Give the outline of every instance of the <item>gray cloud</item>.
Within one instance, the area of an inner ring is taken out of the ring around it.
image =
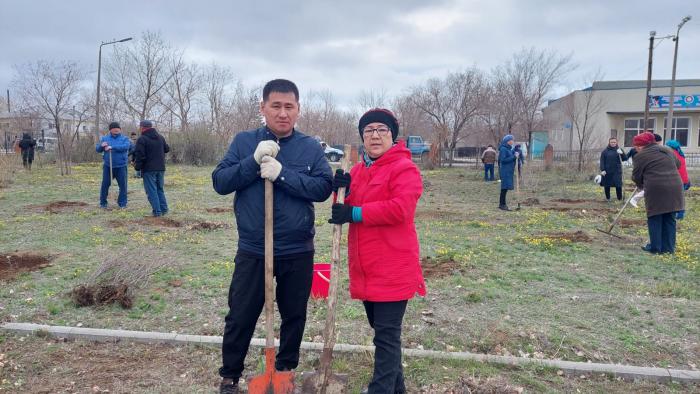
[[[646,75],[647,38],[649,30],[657,30],[660,35],[672,33],[681,17],[692,13],[695,18],[681,32],[678,78],[700,78],[700,3],[694,0],[674,0],[662,3],[646,0],[631,3],[620,1],[553,2],[544,0],[524,1],[511,0],[435,1],[381,1],[330,2],[318,0],[298,2],[274,1],[254,4],[226,1],[124,1],[109,3],[82,0],[65,2],[5,0],[0,18],[0,36],[3,40],[0,62],[0,88],[6,88],[12,78],[12,65],[40,59],[75,60],[92,70],[96,69],[97,51],[100,41],[129,36],[138,37],[143,30],[160,31],[166,40],[185,49],[190,60],[202,63],[216,62],[230,67],[247,84],[256,85],[275,77],[287,77],[296,81],[302,90],[330,88],[345,105],[350,105],[361,90],[377,88],[394,95],[428,78],[473,65],[488,70],[507,59],[520,48],[533,46],[573,54],[578,66],[566,88],[580,88],[582,78],[600,67],[607,79],[644,79]],[[656,48],[654,78],[670,78],[673,46],[669,39]],[[104,56],[109,57],[113,52],[106,48]]]

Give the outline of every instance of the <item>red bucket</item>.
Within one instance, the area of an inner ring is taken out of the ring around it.
[[[328,297],[330,277],[331,275],[331,264],[327,263],[314,263],[312,285],[311,290],[311,294],[313,298],[319,299]]]

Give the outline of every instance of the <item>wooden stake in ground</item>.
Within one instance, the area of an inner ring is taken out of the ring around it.
[[[335,321],[339,270],[338,266],[341,262],[340,255],[340,246],[342,235],[342,225],[336,223],[333,228],[332,250],[326,320],[324,332],[324,347],[321,356],[319,369],[316,373],[305,374],[301,392],[326,394],[328,393],[337,394],[346,393],[347,375],[332,374],[333,349],[336,341],[336,328]],[[345,145],[341,168],[345,173],[348,169],[351,151],[351,145]],[[337,193],[336,202],[342,204],[345,196],[345,187],[340,187]]]
[[[273,267],[274,263],[273,230],[273,183],[266,178],[265,183],[265,319],[266,338],[265,357],[265,370],[263,374],[252,377],[249,381],[248,386],[249,393],[254,394],[290,394],[294,392],[294,371],[276,371],[275,362],[274,320],[274,298]]]

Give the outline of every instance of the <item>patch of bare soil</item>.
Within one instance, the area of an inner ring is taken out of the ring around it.
[[[540,203],[539,199],[532,197],[530,197],[520,202],[520,204],[526,206],[539,205]]]
[[[197,222],[190,226],[189,229],[195,231],[209,231],[224,228],[230,227],[230,225],[226,223],[218,222],[212,222],[205,221],[201,222]]]
[[[429,278],[442,278],[451,275],[456,271],[460,271],[460,264],[452,259],[435,259],[428,256],[421,259],[421,265],[424,277]]]
[[[160,216],[156,217],[152,216],[148,216],[141,219],[133,221],[139,224],[151,226],[156,226],[173,228],[177,228],[182,227],[182,223],[176,220],[169,218]]]
[[[211,213],[220,213],[231,212],[234,210],[230,207],[215,207],[211,208],[206,208],[206,212]]]
[[[509,385],[506,379],[501,377],[485,378],[466,377],[468,378],[461,378],[452,392],[455,393],[491,394],[519,394],[525,391],[523,387]]]
[[[621,219],[618,223],[619,226],[623,228],[645,226],[647,225],[647,221],[643,219]]]
[[[102,306],[116,303],[125,309],[130,309],[133,305],[133,298],[126,283],[117,285],[91,285],[93,286],[80,285],[76,287],[70,292],[70,296],[76,306],[80,307],[89,306]]]
[[[17,253],[7,254],[3,253],[0,257],[0,280],[10,280],[14,278],[19,274],[23,272],[29,272],[34,271],[48,267],[50,264],[50,258],[48,257],[35,254],[25,253]]]
[[[561,198],[559,199],[553,199],[552,201],[554,202],[570,204],[575,204],[591,202],[600,202],[599,200],[587,199],[575,199]]]
[[[551,239],[563,240],[571,242],[585,242],[587,243],[592,242],[592,238],[582,231],[580,230],[575,232],[569,233],[555,233],[545,234],[545,236]]]
[[[61,200],[42,205],[30,205],[26,207],[29,209],[35,211],[43,211],[51,213],[60,213],[73,212],[81,210],[89,204],[79,201],[63,201]]]

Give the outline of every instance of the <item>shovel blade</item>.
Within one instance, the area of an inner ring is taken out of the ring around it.
[[[272,371],[266,371],[264,374],[255,376],[250,379],[248,383],[248,392],[251,394],[290,394],[294,393],[294,372],[288,371],[274,371],[274,366]]]
[[[301,393],[320,393],[323,377],[319,372],[304,372],[301,376],[302,380]],[[347,389],[348,375],[344,374],[331,374],[329,377],[325,393],[328,394],[347,394]]]

